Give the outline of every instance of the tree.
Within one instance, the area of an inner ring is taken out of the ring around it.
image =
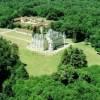
[[[1,93],[0,94],[0,100],[7,100],[8,98],[5,94]]]
[[[63,65],[59,67],[58,68],[57,73],[53,74],[53,77],[54,79],[59,81],[65,85],[67,85],[74,82],[78,79],[79,79],[79,77],[78,73],[76,69],[69,65],[65,66],[67,65]]]
[[[18,48],[16,44],[11,43],[11,42],[6,40],[1,37],[0,38],[0,70],[4,69],[5,71],[7,68],[7,66],[11,66],[15,64],[17,63],[15,62],[17,62],[19,58],[18,53]]]
[[[100,31],[98,32],[96,33],[98,34],[96,34],[92,36],[91,36],[90,40],[92,44],[91,44],[94,48],[95,46],[95,48],[99,53],[100,51]]]
[[[10,75],[10,69],[13,68],[13,67],[17,62],[19,59],[18,53],[18,49],[17,45],[14,44],[6,40],[1,37],[0,40],[0,88],[5,79],[7,79]]]
[[[73,67],[69,65],[63,65],[59,67],[58,68],[57,72],[53,74],[53,76],[54,80],[59,81],[65,85],[66,86],[70,84],[70,83],[74,83],[74,82],[82,80],[80,81],[86,81],[87,83],[91,83],[92,82],[92,78],[89,72],[81,68],[82,69],[76,69]]]
[[[61,17],[64,16],[64,12],[54,8],[49,8],[48,15],[46,16],[48,20],[57,20]]]
[[[33,27],[33,31],[32,35],[37,34],[35,33],[39,33],[39,28],[36,26]]]
[[[13,90],[12,89],[13,85],[15,84],[17,80],[22,79],[20,80],[25,80],[29,78],[29,76],[25,68],[25,66],[22,62],[18,61],[16,65],[10,70],[10,74],[11,73],[9,78],[4,81],[3,86],[3,93],[4,93],[9,96],[13,96],[14,94]]]
[[[11,91],[10,91],[9,90],[12,90],[11,89],[12,84],[14,84],[14,82],[18,79],[28,78],[28,74],[25,69],[24,66],[26,65],[22,63],[19,58],[18,51],[18,46],[16,44],[12,43],[1,37],[0,40],[0,90],[4,90],[4,88],[6,88],[5,90],[6,92],[6,93],[10,94],[12,94]],[[7,80],[11,80],[9,81],[8,81],[4,84],[2,83]],[[7,90],[6,90],[7,88],[8,90],[8,92]],[[9,92],[10,92],[10,93],[7,93]]]
[[[61,60],[61,62],[59,66],[62,65],[68,65],[68,64],[76,68],[80,68],[85,67],[87,66],[87,62],[86,57],[82,50],[81,50],[77,48],[69,47],[71,48],[69,48],[65,50]]]

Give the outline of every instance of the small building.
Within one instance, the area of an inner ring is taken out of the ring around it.
[[[41,34],[43,33],[39,34],[34,34],[32,38],[31,48],[32,47],[34,49],[40,50],[43,51],[47,50],[51,51],[55,50],[60,47],[65,45],[65,34],[60,32],[57,32],[51,29],[50,29],[45,33],[47,34]]]

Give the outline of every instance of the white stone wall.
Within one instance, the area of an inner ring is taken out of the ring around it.
[[[42,34],[35,34],[33,37],[32,42],[32,46],[34,49],[41,50],[46,50],[49,49],[47,50],[52,51],[56,48],[57,50],[57,47],[65,44],[65,36],[63,32],[63,34],[59,32],[54,31],[50,29],[47,33],[46,35]]]
[[[35,34],[33,37],[32,41],[32,45],[34,49],[40,50],[44,50],[44,35],[42,34]]]

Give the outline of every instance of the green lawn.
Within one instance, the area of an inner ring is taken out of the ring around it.
[[[23,35],[19,33],[13,32],[9,33],[7,33],[3,35],[3,36],[9,40],[10,40],[15,43],[19,46],[19,52],[20,58],[23,63],[27,64],[26,68],[30,76],[37,76],[41,75],[50,74],[54,72],[56,72],[58,64],[59,64],[63,51],[62,51],[55,55],[49,56],[47,56],[40,54],[30,51],[26,48],[28,44],[27,40],[28,41],[31,41],[31,37],[29,36]],[[73,44],[73,46],[84,50],[85,55],[86,54],[88,62],[89,65],[96,64],[100,64],[100,55],[97,55],[94,49],[92,48],[91,47],[91,46],[86,45],[83,43],[77,43]]]
[[[30,75],[33,75],[38,76],[36,75],[50,74],[54,72],[56,72],[58,64],[59,64],[60,60],[61,53],[53,56],[47,56],[39,54],[32,52],[29,51],[24,49],[20,48],[20,54],[21,60],[25,63],[29,65],[26,67],[26,68]]]
[[[3,35],[3,36],[9,40],[10,40],[15,43],[19,46],[19,52],[20,58],[23,63],[27,64],[26,68],[30,76],[34,75],[35,76],[41,75],[50,74],[54,72],[56,72],[58,64],[59,64],[60,60],[60,59],[62,52],[53,56],[47,56],[43,55],[30,51],[26,48],[28,44],[28,42],[21,40],[17,39],[20,38],[27,40],[30,40],[31,42],[31,37],[29,36],[25,36],[27,35],[21,36],[23,35],[18,33],[18,35],[15,31],[14,34],[12,31],[11,33],[7,33]],[[11,37],[12,36],[14,37]]]
[[[89,45],[87,45],[83,42],[79,43],[74,43],[74,45],[72,46],[79,48],[83,50],[86,55],[88,62],[89,65],[100,65],[100,55],[98,55],[96,51],[93,49],[95,48],[93,48]]]
[[[31,42],[32,37],[28,35],[24,35],[20,33],[16,32],[12,32],[8,33],[9,36],[13,36],[27,40],[30,40]]]

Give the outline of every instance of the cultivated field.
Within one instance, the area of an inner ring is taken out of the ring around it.
[[[50,74],[54,72],[56,72],[58,64],[59,64],[63,51],[59,52],[59,53],[52,56],[48,56],[40,54],[30,51],[26,48],[29,43],[30,43],[32,38],[31,37],[30,35],[25,34],[18,32],[16,32],[12,30],[4,29],[0,29],[0,34],[7,39],[10,40],[15,43],[19,46],[19,52],[20,58],[23,63],[27,64],[26,68],[30,76],[37,76],[41,75]],[[84,50],[85,55],[86,54],[89,66],[90,65],[95,64],[99,64],[100,66],[100,55],[97,55],[97,54],[93,48],[90,47],[92,46],[86,45],[83,43],[76,43],[74,44],[73,42],[73,46],[76,47],[77,47]]]

